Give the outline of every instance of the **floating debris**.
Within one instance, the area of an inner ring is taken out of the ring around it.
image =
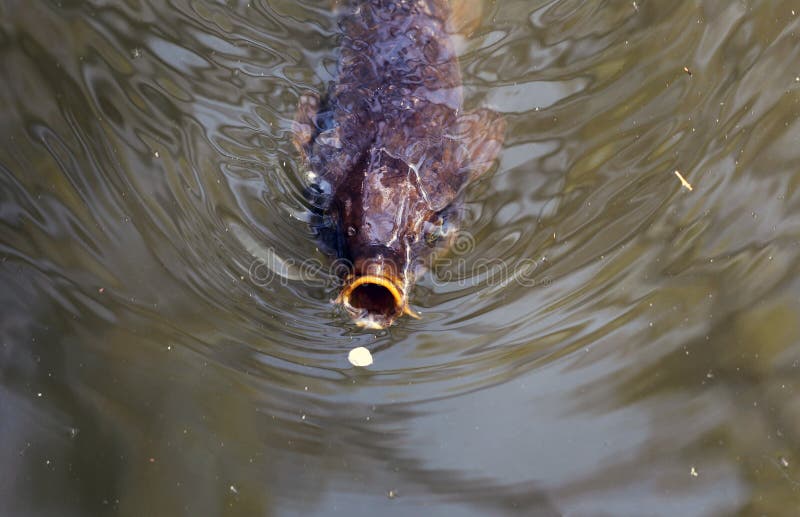
[[[673,171],[675,174],[681,182],[683,187],[687,188],[690,191],[694,190],[693,189],[692,185],[684,178],[678,170]]]
[[[348,359],[351,364],[358,367],[365,367],[371,365],[373,361],[372,355],[368,349],[364,347],[358,347],[351,350],[348,355]]]
[[[693,477],[697,477],[700,475],[694,466],[692,466],[690,471],[690,475]]]
[[[388,490],[387,495],[387,496],[389,499],[393,499],[397,497],[397,491],[393,490]]]
[[[691,70],[686,66],[684,66],[683,69],[683,71],[691,77],[693,75]]]

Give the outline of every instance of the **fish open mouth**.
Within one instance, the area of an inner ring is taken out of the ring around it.
[[[338,299],[345,307],[357,325],[368,328],[381,329],[390,326],[395,319],[405,313],[416,316],[408,307],[403,285],[389,277],[374,275],[364,275],[351,280],[343,289]]]

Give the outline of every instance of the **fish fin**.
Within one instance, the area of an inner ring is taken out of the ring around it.
[[[466,37],[471,36],[479,26],[483,17],[483,2],[480,0],[450,0],[450,7],[449,28],[452,34],[457,34]]]
[[[339,231],[330,217],[324,214],[312,214],[309,226],[318,246],[319,250],[324,254],[330,256],[335,257],[344,255],[344,245],[342,233]]]
[[[292,124],[293,142],[296,149],[302,157],[304,161],[308,161],[309,157],[309,150],[314,136],[317,132],[316,118],[320,108],[320,96],[316,93],[308,91],[300,95],[294,120]]]
[[[455,141],[459,143],[460,170],[468,173],[470,181],[477,179],[490,170],[502,147],[505,138],[506,122],[502,115],[490,109],[483,108],[460,115],[455,128]]]

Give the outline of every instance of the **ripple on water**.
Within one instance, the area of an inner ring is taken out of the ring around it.
[[[176,513],[228,505],[246,515],[337,507],[357,512],[362,501],[442,508],[442,512],[636,514],[636,508],[679,508],[679,513],[778,513],[796,496],[800,429],[795,393],[798,356],[798,17],[784,5],[620,2],[611,6],[575,1],[487,1],[484,23],[460,44],[467,106],[488,105],[503,113],[510,127],[496,175],[472,186],[454,251],[441,257],[412,294],[421,317],[380,332],[358,331],[330,301],[337,295],[329,261],[318,250],[306,223],[305,173],[291,144],[290,127],[298,97],[306,90],[322,92],[335,77],[336,20],[325,4],[312,1],[27,3],[0,7],[0,430],[10,453],[0,459],[20,479],[0,492],[10,514],[41,513],[38,502],[2,496],[6,490],[45,493],[41,501],[86,514],[107,511],[108,503],[129,514]],[[353,368],[347,352],[365,346],[374,356],[369,368]],[[674,176],[678,169],[695,187],[691,193]]]

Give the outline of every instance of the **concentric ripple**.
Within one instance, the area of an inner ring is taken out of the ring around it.
[[[662,515],[781,514],[798,502],[800,423],[796,378],[799,370],[800,134],[800,9],[788,2],[604,2],[507,0],[483,3],[482,24],[459,42],[467,108],[486,105],[503,114],[510,128],[495,174],[469,188],[464,219],[449,253],[440,256],[412,293],[412,307],[422,315],[379,333],[356,329],[331,301],[338,291],[335,264],[319,250],[308,224],[307,175],[291,144],[291,123],[300,94],[324,91],[336,77],[337,20],[327,1],[1,2],[0,7],[0,323],[0,479],[0,514],[171,515],[373,514],[387,503],[397,514],[486,515],[641,515],[641,507]],[[354,369],[346,356],[357,345],[371,349],[374,365]]]

